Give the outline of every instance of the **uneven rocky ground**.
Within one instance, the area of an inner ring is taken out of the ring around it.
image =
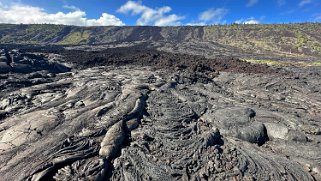
[[[214,59],[207,59],[201,56],[182,55],[150,50],[121,48],[87,52],[76,50],[50,49],[52,50],[32,49],[8,50],[1,50],[0,73],[0,180],[187,180],[321,180],[321,129],[321,80],[320,67],[287,67],[281,68],[250,64],[231,57],[222,57]],[[27,64],[34,69],[26,68]]]

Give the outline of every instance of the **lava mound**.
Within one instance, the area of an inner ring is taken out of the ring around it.
[[[54,57],[46,57],[41,54],[20,53],[19,50],[12,49],[14,50],[6,51],[5,49],[1,49],[0,52],[0,73],[4,74],[7,73],[11,72],[16,73],[29,73],[44,70],[51,72],[60,73],[70,71],[70,68],[60,63],[56,62]]]

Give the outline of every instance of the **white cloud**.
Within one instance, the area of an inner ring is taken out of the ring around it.
[[[299,2],[299,6],[302,7],[308,4],[312,3],[312,0],[302,0]]]
[[[315,16],[315,20],[317,21],[321,21],[321,14],[319,14]]]
[[[282,6],[286,4],[286,0],[277,0],[277,2],[278,6]]]
[[[247,4],[245,5],[248,7],[254,6],[254,5],[258,3],[258,0],[248,0]]]
[[[73,10],[75,11],[80,10],[78,7],[71,5],[64,5],[63,8]]]
[[[191,22],[189,23],[185,24],[188,26],[204,26],[208,25],[204,22]]]
[[[210,9],[201,13],[199,16],[199,20],[201,21],[210,22],[220,22],[228,12],[228,10],[223,8],[213,9],[214,8]]]
[[[260,22],[261,21],[257,20],[253,17],[250,18],[237,20],[234,22],[237,24],[259,24]]]
[[[187,24],[187,25],[194,26],[201,26],[209,24],[219,24],[226,23],[226,20],[225,22],[224,18],[228,12],[228,10],[224,8],[218,8],[216,9],[213,8],[209,9],[200,13],[197,21],[193,21]]]
[[[77,8],[72,11],[65,13],[61,12],[53,13],[54,14],[47,13],[44,9],[37,7],[21,4],[12,4],[14,5],[9,5],[5,7],[3,6],[0,7],[0,23],[23,24],[45,24],[43,23],[52,24],[78,25],[81,26],[106,26],[111,25],[120,26],[125,24],[118,18],[116,16],[105,13],[102,14],[100,18],[96,19],[86,19],[86,13]],[[74,8],[76,7],[71,7]]]
[[[132,15],[140,15],[140,17],[136,22],[137,25],[151,25],[162,26],[175,25],[179,25],[181,24],[180,20],[185,19],[183,18],[185,17],[174,14],[166,15],[172,10],[170,6],[166,6],[159,8],[154,9],[143,5],[139,2],[131,1],[127,1],[127,3],[126,3],[120,7],[117,11],[121,13],[127,14],[129,13]]]

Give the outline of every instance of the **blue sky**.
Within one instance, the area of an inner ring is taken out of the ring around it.
[[[317,22],[321,22],[321,0],[197,0],[134,0],[130,1],[124,0],[36,0],[0,0],[0,23],[40,23],[67,24],[85,26],[116,25],[154,25],[158,26],[179,25],[196,25],[219,24],[242,23],[246,24],[261,23]]]

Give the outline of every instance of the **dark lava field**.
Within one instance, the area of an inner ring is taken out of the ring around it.
[[[219,56],[211,57],[172,51],[164,51],[141,44],[110,48],[75,46],[44,46],[0,45],[0,180],[7,181],[11,180],[46,181],[50,180],[79,181],[93,180],[97,181],[174,180],[194,181],[209,180],[243,180],[250,181],[273,180],[277,181],[284,180],[314,181],[321,179],[321,67],[290,65],[284,66],[249,63],[235,56]]]

